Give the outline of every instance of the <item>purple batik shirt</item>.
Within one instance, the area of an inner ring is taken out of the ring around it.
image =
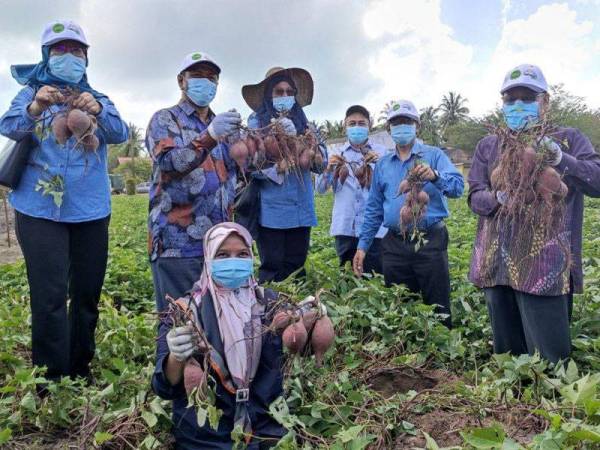
[[[600,198],[600,156],[594,149],[589,139],[579,130],[572,128],[560,128],[553,135],[554,140],[560,145],[563,152],[562,160],[555,168],[561,175],[569,190],[565,203],[563,227],[552,240],[544,243],[540,251],[535,254],[530,262],[528,274],[519,273],[511,263],[512,243],[507,234],[501,230],[493,234],[491,230],[495,229],[496,213],[500,206],[491,187],[490,180],[490,173],[496,165],[499,156],[498,137],[493,135],[483,138],[477,145],[468,178],[469,186],[468,203],[473,212],[479,215],[478,225],[469,276],[470,281],[478,287],[509,286],[516,290],[534,295],[547,296],[563,295],[570,291],[570,281],[574,293],[581,293],[583,289],[582,250],[582,232],[584,195]],[[566,246],[558,245],[558,240],[563,240]],[[569,265],[567,270],[562,270],[563,264]]]

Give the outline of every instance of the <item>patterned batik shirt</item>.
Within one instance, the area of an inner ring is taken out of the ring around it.
[[[203,255],[202,240],[206,231],[215,224],[231,220],[236,180],[235,162],[230,158],[227,145],[216,141],[207,133],[207,128],[214,115],[211,111],[208,122],[204,123],[197,115],[194,107],[188,100],[181,100],[176,106],[155,112],[147,129],[146,146],[153,159],[153,177],[150,192],[148,227],[149,231],[148,246],[151,262],[160,257],[198,257]]]

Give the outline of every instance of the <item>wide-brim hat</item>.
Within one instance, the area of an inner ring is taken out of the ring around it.
[[[242,95],[247,104],[253,111],[257,111],[263,103],[265,87],[271,78],[277,75],[284,74],[291,78],[296,85],[297,91],[295,98],[299,106],[303,107],[311,104],[313,96],[314,83],[310,73],[304,69],[298,68],[291,68],[273,67],[267,71],[264,80],[257,84],[248,85],[242,86]]]

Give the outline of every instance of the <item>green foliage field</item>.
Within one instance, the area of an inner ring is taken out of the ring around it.
[[[273,415],[291,430],[278,448],[382,449],[419,448],[542,449],[597,448],[600,442],[600,252],[600,200],[586,200],[584,243],[586,294],[576,297],[572,330],[574,346],[573,359],[555,368],[536,357],[491,356],[491,332],[482,296],[466,279],[476,220],[463,199],[451,202],[452,217],[449,222],[451,245],[449,252],[455,329],[450,331],[439,325],[430,308],[415,300],[402,288],[385,289],[380,279],[360,281],[339,268],[328,229],[332,197],[326,196],[317,198],[320,225],[313,231],[306,283],[299,285],[284,283],[276,287],[301,298],[324,287],[324,297],[339,334],[334,349],[328,353],[325,368],[316,369],[312,360],[294,360],[287,363],[286,400],[271,405]],[[146,255],[146,224],[147,200],[145,196],[114,197],[109,264],[102,299],[101,317],[97,332],[97,352],[93,367],[96,383],[90,387],[68,380],[49,386],[53,394],[41,401],[35,394],[35,383],[42,380],[43,371],[30,366],[30,322],[25,272],[22,263],[0,267],[0,448],[15,449],[83,448],[169,448],[169,403],[159,400],[150,390],[155,338],[152,282]]]

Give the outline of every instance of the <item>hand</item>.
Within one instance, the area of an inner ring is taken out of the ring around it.
[[[169,331],[166,337],[168,347],[170,352],[177,361],[184,362],[193,354],[196,349],[193,337],[193,330],[191,325],[189,322],[188,325],[174,328]]]
[[[252,114],[252,115],[248,117],[247,123],[247,127],[251,129],[256,129],[260,128],[260,123],[257,116],[254,114]]]
[[[278,120],[279,124],[282,126],[285,132],[288,136],[293,136],[297,135],[297,132],[294,124],[291,119],[284,117],[279,119]]]
[[[496,191],[496,199],[501,205],[505,205],[508,201],[508,195],[506,192],[502,191]]]
[[[354,274],[358,277],[361,277],[363,273],[363,264],[365,257],[366,253],[364,250],[358,249],[355,254],[354,258],[353,259],[353,270]]]
[[[93,115],[98,115],[101,111],[102,107],[100,103],[88,92],[82,92],[73,102],[73,107],[89,113]]]
[[[557,166],[561,162],[563,153],[561,149],[559,144],[554,141],[553,139],[548,136],[544,136],[537,146],[537,151],[543,151],[547,153],[549,161],[549,165],[553,166]]]
[[[217,140],[235,132],[240,128],[242,120],[241,115],[236,111],[228,111],[215,116],[208,127],[208,132],[213,139]]]
[[[64,102],[64,97],[60,91],[56,88],[51,86],[46,85],[38,90],[33,101],[28,108],[28,113],[33,116],[36,117],[42,114],[50,105]]]
[[[418,176],[420,179],[430,181],[434,181],[437,177],[437,176],[431,167],[427,165],[421,164],[414,167],[414,174]]]

